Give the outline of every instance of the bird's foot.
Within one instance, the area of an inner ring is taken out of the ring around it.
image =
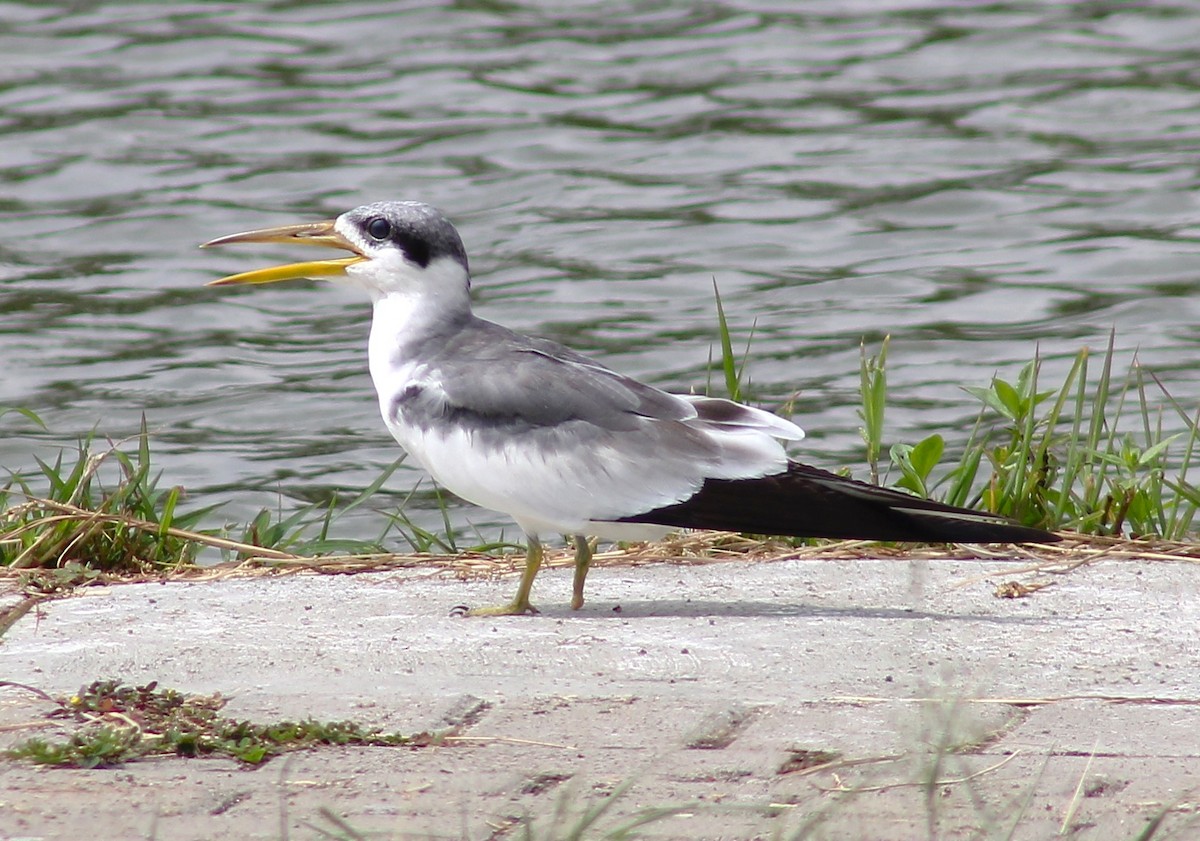
[[[570,606],[574,610],[579,610],[584,604],[583,592],[586,578],[589,570],[592,557],[592,547],[585,535],[574,535],[575,550],[573,588],[573,593]]]
[[[472,617],[515,616],[524,615],[536,615],[541,612],[527,601],[523,603],[516,601],[505,604],[469,608],[464,605],[458,605],[451,610],[450,615],[463,618]]]

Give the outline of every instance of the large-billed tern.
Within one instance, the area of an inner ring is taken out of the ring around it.
[[[256,230],[213,239],[203,247],[240,243],[292,243],[332,247],[350,252],[350,257],[289,264],[224,277],[211,284],[260,284],[302,278],[339,281],[364,289],[374,304],[368,359],[383,419],[394,438],[439,483],[467,501],[511,515],[528,539],[527,561],[512,603],[472,610],[473,615],[531,614],[530,591],[543,557],[541,539],[547,535],[575,535],[576,553],[572,608],[580,608],[590,557],[587,535],[619,540],[651,539],[679,527],[791,536],[938,542],[1050,542],[1057,536],[989,514],[953,507],[842,477],[789,459],[780,441],[799,441],[804,433],[797,425],[768,412],[722,399],[671,394],[622,375],[555,342],[522,335],[472,314],[467,253],[456,229],[438,210],[424,203],[392,201],[360,206],[329,221]]]

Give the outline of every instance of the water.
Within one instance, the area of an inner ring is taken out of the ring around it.
[[[1039,346],[1052,377],[1081,345],[1102,346],[1113,327],[1126,364],[1134,348],[1186,404],[1200,398],[1200,175],[1200,7],[1194,4],[818,2],[668,4],[546,1],[498,3],[3,3],[0,17],[0,405],[34,409],[49,427],[43,432],[13,413],[0,419],[0,466],[20,471],[94,428],[113,439],[133,434],[145,412],[164,483],[185,485],[192,505],[222,502],[226,521],[245,520],[262,505],[285,509],[366,486],[397,454],[380,421],[364,364],[368,306],[355,293],[313,283],[244,290],[203,288],[216,275],[298,258],[292,249],[196,251],[196,243],[234,230],[322,218],[379,198],[420,198],[442,207],[461,229],[474,267],[477,308],[486,318],[566,342],[618,369],[675,391],[704,387],[715,334],[714,277],[740,344],[754,328],[749,365],[754,400],[773,408],[792,398],[809,438],[796,454],[821,466],[861,465],[855,409],[859,341],[892,334],[890,440],[913,440],[932,429],[965,429],[975,409],[960,385],[985,385],[995,371],[1010,378]],[[452,510],[455,525],[489,531],[504,518],[466,506]],[[396,498],[415,485],[421,473],[403,467],[388,485]],[[373,529],[363,515],[347,527]]]

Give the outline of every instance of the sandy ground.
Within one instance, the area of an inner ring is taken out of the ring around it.
[[[285,718],[347,719],[406,732],[457,725],[462,741],[426,748],[342,748],[298,752],[250,770],[224,760],[160,759],[93,771],[47,769],[0,759],[0,839],[104,838],[207,839],[351,838],[441,838],[523,838],[525,820],[539,839],[562,838],[615,790],[621,794],[583,837],[600,838],[668,806],[665,816],[639,827],[642,837],[666,839],[895,838],[1134,839],[1156,817],[1163,818],[1155,838],[1200,838],[1200,564],[1102,560],[1063,574],[1031,573],[1005,561],[792,560],[685,567],[670,564],[594,570],[583,611],[569,611],[569,571],[549,570],[538,582],[539,617],[462,620],[447,615],[453,604],[502,602],[515,580],[467,581],[421,569],[356,575],[270,577],[95,587],[29,612],[0,640],[0,677],[63,695],[102,677],[231,696],[227,714],[265,722]],[[58,733],[42,718],[50,706],[31,692],[0,688],[0,744]],[[1011,580],[1052,582],[1024,598],[998,598],[995,588]],[[836,758],[822,768],[809,767],[828,752]]]

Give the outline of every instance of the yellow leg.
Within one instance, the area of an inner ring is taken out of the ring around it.
[[[575,550],[576,548],[573,584],[573,594],[571,602],[572,609],[577,610],[583,606],[584,602],[583,592],[585,580],[589,570],[592,556],[591,548],[586,535],[574,535]]]
[[[540,541],[534,536],[528,536],[526,564],[514,600],[507,604],[474,608],[467,611],[466,616],[496,616],[536,614],[537,610],[530,602],[530,595],[534,580],[542,562],[543,550]]]

